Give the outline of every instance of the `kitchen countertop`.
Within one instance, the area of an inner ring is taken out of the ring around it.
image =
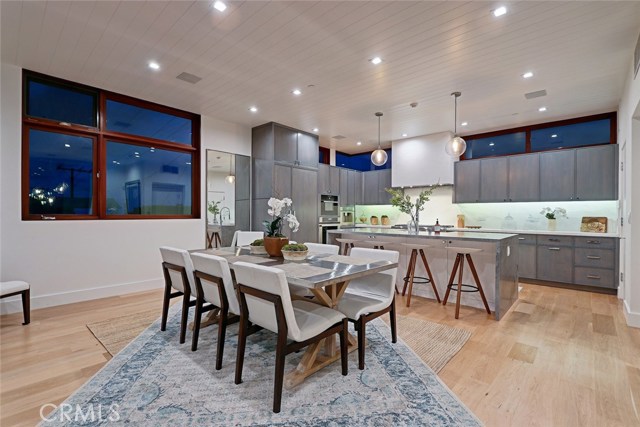
[[[475,230],[479,232],[492,233],[524,234],[541,235],[571,236],[594,237],[602,237],[619,238],[618,233],[599,233],[591,232],[569,231],[532,230],[496,229],[483,228]],[[453,228],[454,231],[472,230],[467,228],[462,229],[458,228]]]
[[[355,227],[353,228],[343,228],[327,232],[337,234],[346,233],[369,234],[374,234],[380,236],[407,237],[418,238],[435,238],[440,239],[442,238],[456,240],[467,240],[486,241],[493,242],[511,238],[518,234],[502,233],[489,233],[473,231],[453,231],[443,232],[436,234],[432,232],[422,231],[418,234],[409,234],[407,230],[369,227]]]

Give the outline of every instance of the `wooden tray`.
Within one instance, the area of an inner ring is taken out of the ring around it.
[[[582,217],[581,226],[579,231],[584,232],[607,233],[607,229],[608,221],[606,217]]]

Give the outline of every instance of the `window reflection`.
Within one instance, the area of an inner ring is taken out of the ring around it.
[[[526,153],[526,132],[516,132],[507,134],[489,137],[467,140],[467,150],[464,156],[468,159],[473,159],[485,157]]]
[[[531,131],[531,151],[540,151],[591,145],[606,144],[611,142],[611,119],[603,119],[594,121],[578,123],[535,130]]]

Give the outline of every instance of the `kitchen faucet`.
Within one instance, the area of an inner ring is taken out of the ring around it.
[[[222,224],[225,218],[225,217],[224,213],[226,209],[227,215],[227,219],[230,220],[231,218],[230,213],[230,209],[227,207],[222,207],[220,211],[220,223]]]

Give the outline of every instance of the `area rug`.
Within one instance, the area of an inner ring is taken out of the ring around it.
[[[99,322],[92,323],[85,325],[89,330],[109,353],[113,357],[161,316],[158,308],[128,315],[114,318]]]
[[[76,425],[193,426],[198,425],[249,426],[478,426],[480,422],[401,339],[392,345],[389,328],[380,320],[373,321],[367,329],[366,370],[357,370],[357,352],[351,352],[349,359],[349,374],[342,377],[338,362],[319,371],[292,390],[284,389],[282,409],[279,414],[272,413],[273,383],[275,352],[275,335],[267,331],[262,331],[248,338],[242,385],[234,385],[237,324],[229,327],[222,370],[215,371],[215,328],[201,332],[198,350],[192,353],[189,343],[179,344],[179,307],[172,307],[167,331],[161,332],[157,321],[107,363],[98,373],[46,418],[41,426]],[[86,416],[88,408],[94,408],[94,416],[86,419],[71,416],[71,422],[62,415],[65,408],[81,408]],[[287,371],[295,367],[303,353],[294,353],[287,357]],[[104,410],[102,421],[95,419],[99,407]]]

